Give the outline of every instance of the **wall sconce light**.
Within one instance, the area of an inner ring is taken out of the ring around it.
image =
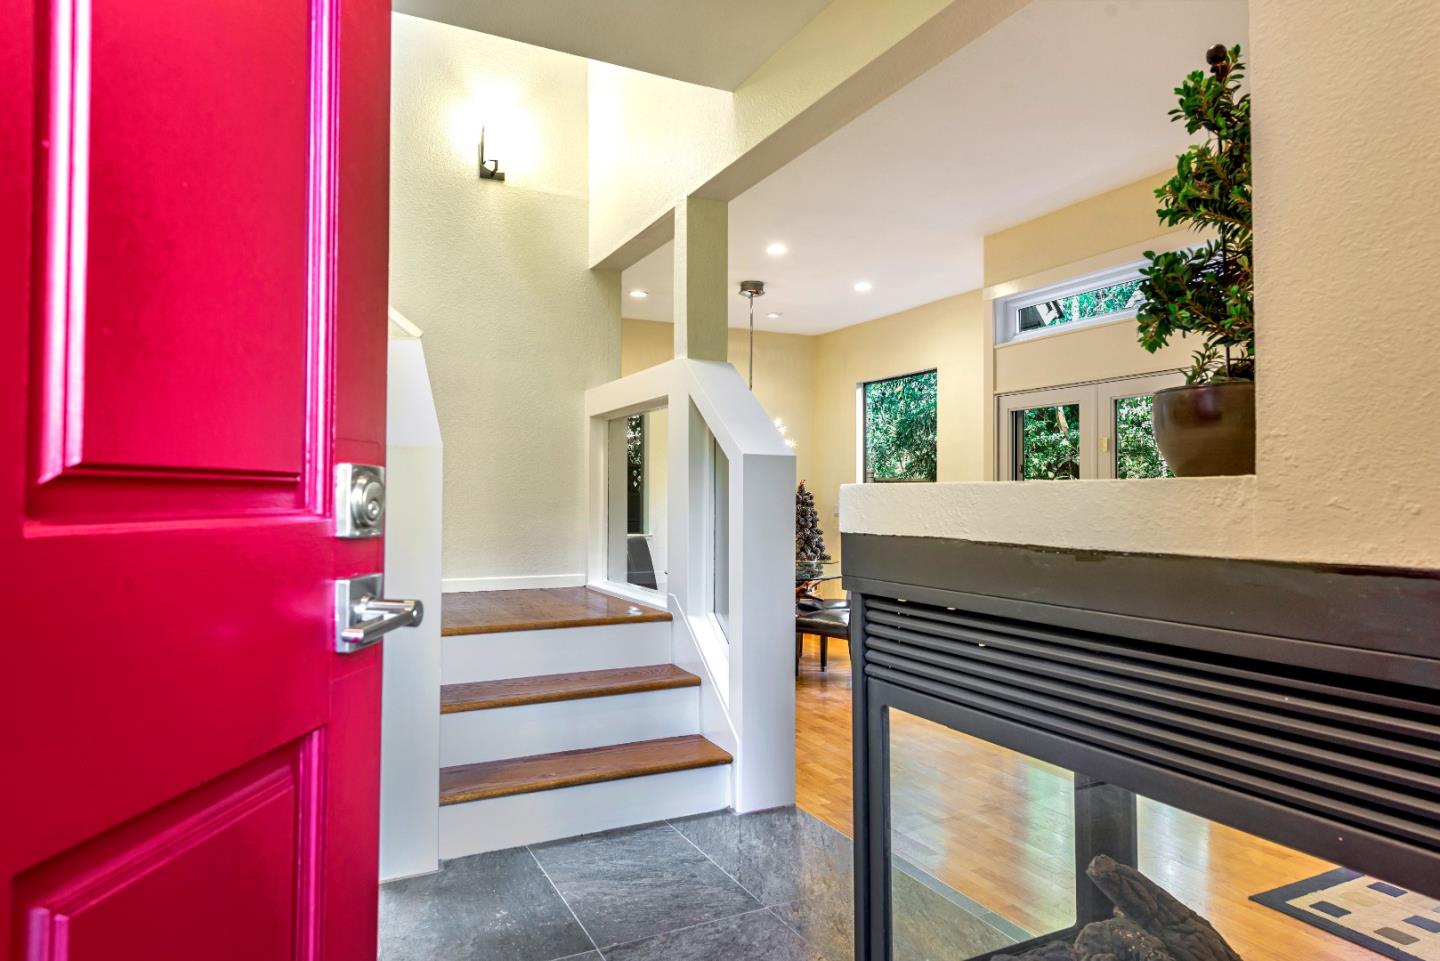
[[[479,165],[479,179],[484,180],[492,180],[502,182],[506,180],[506,174],[499,170],[497,159],[487,159],[485,155],[485,129],[482,125],[478,149]]]

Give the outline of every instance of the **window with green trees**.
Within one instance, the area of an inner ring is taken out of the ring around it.
[[[1157,478],[1175,476],[1164,460],[1156,443],[1153,422],[1153,393],[1137,396],[1119,398],[1114,401],[1115,435],[1115,477],[1122,479]]]
[[[1048,299],[1021,307],[1018,311],[1018,330],[1024,332],[1084,320],[1093,320],[1132,312],[1138,305],[1138,293],[1142,279],[1138,278]]]
[[[937,371],[929,371],[866,383],[862,386],[864,474],[865,482],[935,481],[937,477]]]
[[[626,452],[627,458],[626,479],[626,529],[628,534],[646,534],[646,513],[647,505],[645,483],[645,434],[646,418],[643,413],[626,418]]]
[[[1063,480],[1080,478],[1080,404],[1061,405],[1030,408],[1015,412],[1018,459],[1017,480]]]

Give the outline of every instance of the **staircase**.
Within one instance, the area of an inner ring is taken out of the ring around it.
[[[440,769],[439,856],[444,859],[723,808],[730,803],[730,754],[700,735],[700,678],[672,663],[671,614],[583,587],[448,594],[443,598]]]

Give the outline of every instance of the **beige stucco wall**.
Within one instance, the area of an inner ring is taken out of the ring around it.
[[[1258,546],[1268,554],[1440,566],[1440,329],[1430,304],[1440,260],[1440,125],[1434,121],[1433,105],[1440,102],[1440,75],[1415,52],[1440,47],[1440,4],[1420,0],[1355,5],[1337,0],[1252,0],[1252,53],[1255,108],[1255,199],[1259,446]]]
[[[1162,227],[1155,214],[1158,203],[1153,192],[1168,178],[1167,170],[988,235],[985,239],[984,285],[988,288],[1016,282],[1112,252],[1150,242],[1175,231]]]
[[[963,537],[995,541],[1299,561],[1440,568],[1440,386],[1440,334],[1426,296],[1440,269],[1440,125],[1426,121],[1425,106],[1440,101],[1440,74],[1413,53],[1440,45],[1440,5],[1423,0],[1358,5],[1337,0],[1252,0],[1249,59],[1254,100],[1258,463],[1255,477],[1066,483],[1042,485],[936,485],[922,491],[859,484],[841,492],[846,530]]]
[[[685,186],[695,186],[734,157],[738,147],[733,93],[684,82],[594,60],[589,64],[589,107],[590,157],[588,174],[592,197],[588,234],[590,261],[596,263],[672,208],[685,193]]]
[[[619,373],[619,275],[587,269],[587,61],[434,22],[395,14],[391,117],[390,302],[424,330],[424,343],[445,449],[443,575],[453,579],[581,575],[584,570],[584,390]],[[475,154],[479,122],[501,110],[508,139],[492,142],[509,178],[504,184],[478,181]]]

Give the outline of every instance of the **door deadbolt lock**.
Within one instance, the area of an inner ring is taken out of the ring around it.
[[[382,535],[385,504],[384,468],[378,466],[343,463],[336,466],[335,512],[337,537],[346,538],[378,537]]]

